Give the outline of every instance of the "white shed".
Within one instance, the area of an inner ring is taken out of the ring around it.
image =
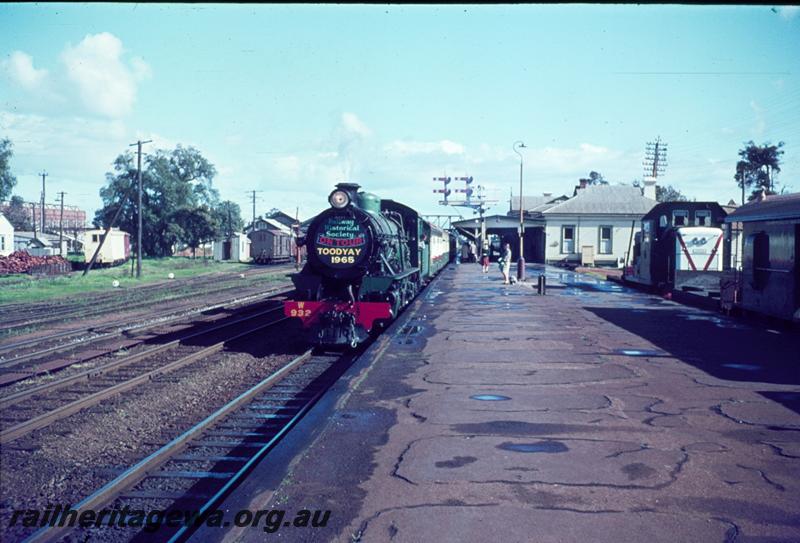
[[[250,253],[250,246],[251,242],[247,235],[243,233],[235,233],[229,238],[219,240],[215,240],[213,244],[213,250],[214,260],[221,261],[250,262],[252,259]]]
[[[0,213],[0,256],[6,256],[10,254],[14,251],[14,227],[2,213]]]
[[[109,233],[109,238],[103,243],[102,248],[96,260],[96,264],[107,264],[111,265],[121,263],[127,260],[130,256],[130,236],[128,233],[112,227]],[[92,257],[105,236],[105,229],[84,230],[82,239],[84,254],[86,263],[90,262]]]

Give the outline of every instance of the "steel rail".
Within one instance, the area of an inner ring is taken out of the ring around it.
[[[268,298],[291,292],[294,288],[283,285],[266,292],[251,295],[240,298],[233,298],[219,303],[192,309],[172,309],[144,317],[147,322],[141,322],[126,326],[125,325],[131,323],[131,319],[117,321],[100,326],[68,330],[49,335],[0,346],[0,354],[22,347],[83,333],[90,333],[96,330],[119,327],[119,329],[112,332],[101,333],[94,337],[82,340],[66,345],[55,346],[9,359],[0,361],[0,369],[11,368],[17,363],[35,358],[77,346],[121,335],[133,330],[144,330],[182,319],[192,315],[226,307],[239,305],[255,301],[264,298]]]
[[[216,411],[194,426],[124,472],[73,507],[78,513],[88,510],[97,510],[114,499],[146,477],[148,471],[152,471],[165,463],[184,449],[193,438],[200,436],[202,432],[264,391],[273,386],[286,376],[289,372],[311,359],[312,350],[308,350]],[[34,543],[57,540],[72,528],[66,526],[44,527],[25,540],[26,543]]]
[[[222,350],[226,344],[258,331],[272,326],[288,319],[284,317],[264,325],[260,325],[229,338],[172,362],[144,373],[132,378],[74,401],[38,416],[0,431],[0,444],[5,444],[26,435],[35,430],[48,426],[53,422],[67,417],[87,407],[93,406],[105,399],[135,387],[142,383],[150,381],[153,377],[173,371]]]
[[[51,392],[71,385],[77,382],[91,379],[113,370],[120,369],[143,359],[172,349],[179,346],[183,342],[189,339],[218,331],[230,326],[280,311],[280,306],[206,328],[200,331],[185,335],[169,342],[138,353],[132,354],[99,367],[86,370],[80,373],[11,394],[0,398],[0,408],[5,408],[45,392]],[[95,357],[102,357],[114,352],[110,350],[108,353],[100,354]],[[34,377],[37,373],[31,372],[30,376]]]
[[[215,274],[209,274],[162,281],[124,288],[122,292],[128,295],[138,295],[142,293],[149,293],[160,289],[165,290],[176,285],[183,286],[202,286],[208,283],[240,279],[238,275],[234,277],[223,272]],[[60,310],[70,309],[77,310],[89,304],[85,302],[77,304],[73,301],[68,301],[67,296],[51,300],[26,303],[21,302],[0,304],[0,309],[6,314],[12,314],[18,312],[36,312],[49,311],[54,307]],[[284,272],[295,272],[294,266],[276,266],[275,268],[258,270],[245,270],[241,272],[247,278],[259,278],[260,276],[279,275]],[[113,301],[119,298],[119,292],[92,292],[93,296],[90,303],[94,304],[100,302]],[[0,318],[0,327],[11,321]]]
[[[184,301],[198,295],[208,293],[192,290],[188,292],[176,293],[175,295],[156,300],[152,299],[126,300],[112,300],[112,303],[98,307],[63,308],[63,310],[55,310],[40,318],[29,317],[1,322],[0,325],[4,331],[30,327],[36,327],[67,320],[74,317],[88,318],[113,312],[121,308],[131,309],[138,309],[155,303]],[[226,284],[211,292],[215,294],[237,289],[247,288],[247,285],[237,284]],[[207,286],[214,283],[209,281],[197,285],[177,284],[176,287],[188,287]]]

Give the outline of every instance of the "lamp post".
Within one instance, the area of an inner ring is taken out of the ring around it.
[[[520,241],[517,274],[518,281],[524,281],[525,279],[524,241],[524,221],[523,198],[523,158],[521,154],[517,149],[520,148],[526,148],[525,144],[521,141],[517,141],[511,146],[515,153],[517,153],[520,158],[520,185],[519,196],[520,200],[519,205],[520,211],[519,238]]]

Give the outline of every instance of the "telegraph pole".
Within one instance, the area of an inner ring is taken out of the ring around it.
[[[667,143],[662,143],[659,136],[655,142],[647,142],[646,149],[645,159],[643,163],[645,176],[644,180],[645,192],[644,196],[656,199],[656,190],[655,186],[659,175],[664,175],[667,164],[666,161],[667,147]],[[653,187],[652,196],[648,196],[648,187]]]
[[[44,171],[39,174],[42,178],[42,183],[41,206],[41,215],[40,213],[41,221],[41,232],[44,233],[46,225],[45,220],[45,211],[46,195],[45,190],[46,178],[49,174],[45,171]]]
[[[264,191],[252,190],[247,193],[251,195],[252,205],[252,217],[251,230],[255,230],[256,207],[256,198],[257,200],[256,194]]]
[[[62,191],[58,193],[60,196],[60,208],[59,231],[59,254],[63,257],[63,220],[64,202],[64,198],[65,192]]]
[[[141,278],[142,244],[142,183],[141,166],[142,146],[143,144],[152,142],[152,140],[143,141],[139,139],[137,142],[129,145],[130,146],[137,146],[138,154],[137,169],[138,191],[137,218],[138,223],[137,230],[137,254],[136,277]]]

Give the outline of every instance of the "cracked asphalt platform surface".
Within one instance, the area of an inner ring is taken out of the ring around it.
[[[800,337],[796,332],[759,327],[661,299],[587,276],[547,268],[548,295],[537,296],[532,284],[503,286],[495,267],[485,276],[475,264],[448,268],[423,296],[304,420],[305,436],[291,439],[264,462],[226,504],[226,508],[285,509],[289,518],[299,508],[332,510],[326,528],[284,528],[270,535],[257,528],[200,531],[195,540],[254,541],[273,539],[288,541],[631,542],[800,541]],[[542,268],[528,267],[531,283]]]

